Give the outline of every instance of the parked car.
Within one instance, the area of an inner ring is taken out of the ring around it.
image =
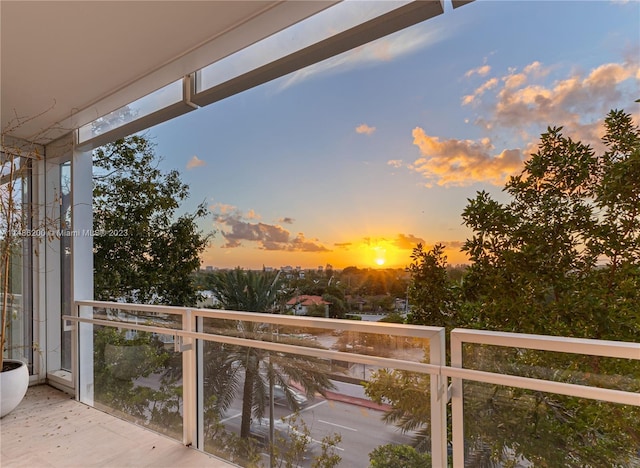
[[[298,410],[307,406],[308,400],[306,396],[302,393],[292,387],[287,387],[287,388],[291,395],[293,402],[288,399],[284,388],[279,385],[274,385],[273,391],[274,397],[274,404],[287,407],[292,410]]]

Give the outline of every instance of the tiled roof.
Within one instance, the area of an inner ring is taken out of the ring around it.
[[[287,305],[294,305],[299,304],[303,306],[319,305],[323,305],[330,304],[329,302],[323,300],[321,296],[311,295],[300,295],[294,297],[287,302]]]

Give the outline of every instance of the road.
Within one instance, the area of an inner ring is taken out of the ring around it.
[[[318,397],[299,413],[299,417],[309,429],[311,437],[316,441],[320,442],[325,435],[340,434],[342,438],[336,453],[343,459],[339,466],[346,468],[367,468],[369,464],[368,454],[378,446],[390,443],[401,444],[411,444],[412,440],[411,436],[400,432],[395,426],[386,424],[382,420],[383,412],[356,405],[326,399]],[[237,399],[222,420],[227,430],[239,433],[241,414],[241,401]],[[285,407],[276,406],[274,414],[276,418],[288,419],[293,413]],[[310,462],[302,465],[309,466]]]

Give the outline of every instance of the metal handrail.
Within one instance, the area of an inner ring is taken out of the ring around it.
[[[352,321],[317,317],[298,316],[216,309],[205,309],[168,306],[97,301],[75,301],[77,306],[113,308],[111,309],[184,315],[189,310],[195,317],[257,322],[288,326],[303,326],[307,328],[321,328],[335,330],[355,331],[364,333],[389,334],[406,337],[413,337],[429,339],[440,333],[443,327],[437,327],[389,323]]]
[[[464,329],[456,328],[451,333],[451,363],[448,367],[444,359],[444,328],[373,322],[365,322],[214,309],[204,309],[97,301],[76,301],[76,315],[62,317],[71,322],[129,329],[171,335],[191,345],[197,340],[216,342],[327,359],[332,359],[426,374],[431,375],[432,413],[439,412],[432,424],[433,454],[439,449],[443,454],[439,460],[446,460],[446,412],[443,405],[451,399],[453,428],[452,437],[454,466],[464,466],[463,439],[464,416],[462,386],[464,381],[473,381],[634,406],[640,406],[640,393],[558,381],[463,368],[462,349],[465,343],[636,360],[640,360],[640,343],[624,342]],[[261,323],[284,326],[297,326],[427,339],[431,348],[431,363],[417,362],[289,344],[196,331],[193,325],[202,319],[220,319]],[[80,312],[85,308],[108,308],[129,311],[160,313],[181,316],[181,323],[174,324],[180,328],[170,328],[136,323],[125,320],[106,320],[88,317]],[[446,381],[451,378],[451,391],[447,396]],[[185,427],[185,443],[192,439]],[[185,352],[185,359],[193,359],[193,353]],[[185,367],[185,372],[193,367],[192,363]],[[185,381],[185,387],[193,385]],[[193,346],[183,348],[192,350]],[[195,387],[189,390],[195,393]]]
[[[301,355],[326,359],[349,361],[356,363],[430,374],[441,374],[441,366],[430,364],[354,353],[350,353],[310,347],[259,340],[255,340],[211,333],[197,332],[191,332],[175,329],[146,325],[142,325],[128,322],[86,318],[64,315],[62,319],[77,323],[83,323],[148,332],[221,343],[262,349],[270,351]]]

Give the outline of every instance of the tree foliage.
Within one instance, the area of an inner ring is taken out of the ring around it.
[[[410,446],[402,445],[387,444],[378,447],[369,454],[370,464],[370,468],[422,468],[431,466],[431,456],[428,454],[420,453]]]
[[[441,326],[450,325],[454,306],[455,299],[447,273],[447,261],[444,252],[444,246],[440,244],[435,245],[432,249],[425,251],[422,244],[418,244],[411,256],[412,262],[408,268],[411,275],[411,281],[409,287],[409,299],[412,307],[406,322],[414,324],[427,324],[433,326]]]
[[[640,254],[640,135],[629,114],[612,110],[605,120],[604,153],[598,156],[591,147],[563,135],[560,128],[550,128],[542,136],[538,151],[527,161],[521,174],[510,179],[505,188],[513,201],[501,205],[483,191],[470,201],[463,213],[463,222],[475,232],[464,246],[471,259],[469,274],[465,277],[464,300],[472,305],[479,325],[489,329],[616,340],[635,340],[640,334],[640,313],[637,305],[640,298],[639,268]]]
[[[196,222],[208,213],[203,203],[192,213],[177,215],[180,204],[189,196],[189,187],[181,181],[178,171],[163,172],[158,167],[153,144],[142,136],[132,136],[104,146],[94,151],[94,289],[96,299],[179,305],[194,305],[197,299],[197,292],[190,274],[200,267],[199,256],[207,245],[209,235],[202,234]]]
[[[459,284],[448,280],[441,245],[426,252],[420,244],[413,252],[411,270],[412,323],[516,332],[636,342],[640,332],[640,131],[628,113],[611,110],[604,122],[603,150],[599,155],[591,146],[564,135],[561,127],[549,128],[542,136],[536,152],[525,162],[523,170],[505,184],[510,201],[501,204],[484,191],[469,200],[461,218],[474,234],[463,244],[471,262]],[[538,466],[628,466],[640,451],[640,409],[539,392],[469,382],[465,386],[465,438],[467,457],[472,463],[497,462],[508,464],[522,458]],[[634,361],[476,346],[464,349],[464,366],[493,372],[633,391],[640,391],[640,369]],[[420,401],[412,391],[420,379],[405,373],[384,371],[366,388],[371,398],[390,401],[393,407],[387,417],[405,428],[428,427],[428,416],[420,413]]]

